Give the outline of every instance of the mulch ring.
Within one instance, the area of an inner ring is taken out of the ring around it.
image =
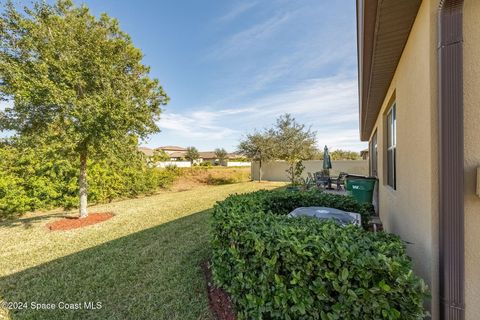
[[[212,275],[211,267],[209,261],[205,261],[201,263],[201,267],[205,277],[207,286],[207,290],[209,302],[209,306],[212,313],[217,320],[235,320],[236,318],[234,309],[233,304],[230,298],[226,292],[222,289],[215,286],[213,282]]]
[[[47,228],[51,231],[62,231],[80,228],[102,222],[111,218],[115,215],[110,212],[101,212],[99,213],[90,213],[86,218],[72,217],[64,217],[63,219],[52,222],[47,224]]]

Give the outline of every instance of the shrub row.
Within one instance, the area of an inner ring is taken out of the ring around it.
[[[26,149],[21,151],[12,147],[1,147],[0,152],[0,219],[17,215],[29,211],[59,207],[71,208],[78,206],[78,162],[70,161],[50,153],[44,153],[40,150]],[[128,161],[116,158],[88,163],[89,203],[107,202],[117,198],[130,197],[152,192],[159,188],[169,186],[180,172],[177,168],[163,170],[159,169],[148,168],[139,156],[132,156]]]
[[[385,233],[371,233],[353,225],[341,227],[332,222],[323,222],[310,218],[289,218],[285,215],[296,206],[327,206],[349,211],[363,211],[365,207],[351,198],[314,192],[260,191],[254,193],[231,196],[215,206],[213,216],[213,252],[212,263],[215,282],[229,293],[236,305],[239,318],[245,319],[419,319],[424,316],[423,303],[427,290],[423,281],[411,272],[411,262],[406,254],[405,245],[397,236]]]

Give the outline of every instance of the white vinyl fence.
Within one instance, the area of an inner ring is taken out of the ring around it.
[[[247,162],[233,161],[228,161],[227,163],[227,167],[239,166],[244,167],[242,166],[247,167],[251,166],[251,162]]]
[[[171,166],[175,166],[181,168],[191,167],[191,162],[189,161],[165,161],[161,162],[157,162],[156,164],[156,167],[161,168],[163,168]]]
[[[345,172],[351,174],[363,175],[368,176],[368,160],[332,160],[332,169],[330,169],[330,176],[337,176],[341,172]],[[283,161],[272,161],[267,163],[262,163],[262,180],[271,181],[289,181],[287,172],[288,166],[287,162]],[[308,173],[314,173],[323,170],[323,160],[309,160],[302,162],[305,167],[302,176],[307,177]],[[259,176],[259,166],[258,162],[253,162],[251,168],[251,176],[253,180],[258,180]]]

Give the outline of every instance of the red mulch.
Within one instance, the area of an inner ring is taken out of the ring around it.
[[[206,280],[208,296],[209,300],[209,306],[212,313],[217,320],[235,320],[236,318],[234,308],[230,298],[226,292],[222,289],[217,287],[213,284],[212,274],[210,265],[208,261],[204,261],[201,265],[202,270],[204,274]]]
[[[47,224],[47,228],[52,231],[61,231],[79,228],[98,223],[109,219],[113,217],[113,213],[109,212],[104,212],[100,213],[90,213],[86,218],[72,217],[66,217],[60,220],[55,221],[51,223]]]

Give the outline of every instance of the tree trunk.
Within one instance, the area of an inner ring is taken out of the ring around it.
[[[80,218],[84,218],[88,216],[87,207],[87,194],[88,190],[87,179],[87,152],[83,151],[80,156],[80,166],[79,185],[80,207],[79,211],[80,217]]]
[[[257,181],[261,182],[262,176],[262,162],[263,161],[259,160],[259,180]]]
[[[290,176],[291,184],[294,185],[295,185],[295,167],[294,163],[291,163],[290,166]]]

